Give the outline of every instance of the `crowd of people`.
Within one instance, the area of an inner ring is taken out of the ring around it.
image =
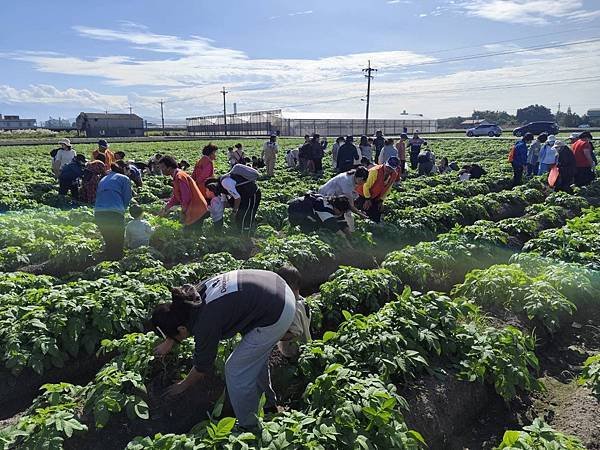
[[[570,134],[569,143],[559,140],[553,135],[542,133],[535,138],[533,134],[527,132],[510,150],[508,159],[513,169],[513,186],[521,185],[524,176],[548,175],[549,184],[557,191],[572,193],[572,185],[580,187],[589,184],[594,180],[597,161],[592,140],[592,134],[588,131]]]

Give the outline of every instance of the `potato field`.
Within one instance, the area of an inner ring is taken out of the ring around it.
[[[600,449],[600,205],[600,181],[576,190],[574,195],[553,192],[539,176],[511,190],[512,170],[506,159],[509,142],[490,139],[456,140],[449,138],[429,142],[436,155],[462,164],[477,162],[488,172],[480,179],[460,183],[456,172],[419,178],[413,171],[386,199],[382,225],[358,218],[350,243],[330,232],[303,234],[287,222],[287,202],[317,188],[334,175],[327,152],[324,178],[316,179],[286,168],[281,151],[274,177],[258,179],[263,198],[257,215],[258,227],[253,238],[241,238],[229,230],[227,209],[224,234],[216,234],[208,220],[199,236],[183,235],[177,211],[164,219],[156,215],[171,194],[171,178],[147,175],[134,197],[156,229],[149,246],[127,252],[120,262],[99,262],[103,242],[94,222],[93,209],[60,196],[50,166],[49,146],[0,147],[0,448],[5,449],[433,449]],[[155,304],[170,300],[170,288],[238,268],[275,270],[290,262],[303,274],[302,291],[311,310],[313,341],[301,347],[299,360],[289,360],[274,351],[270,361],[274,386],[284,410],[276,414],[260,413],[261,432],[238,430],[224,388],[223,365],[238,338],[221,343],[214,376],[174,400],[165,400],[163,390],[190,370],[194,345],[190,338],[164,360],[152,354],[161,337],[146,331],[146,321]],[[112,151],[124,150],[127,159],[145,162],[157,152],[195,163],[206,141],[111,144]],[[226,149],[238,141],[220,141],[216,172],[227,172]],[[242,140],[247,154],[259,156],[263,140]],[[301,139],[280,139],[282,150],[299,146]],[[75,150],[89,158],[94,145],[75,145]]]

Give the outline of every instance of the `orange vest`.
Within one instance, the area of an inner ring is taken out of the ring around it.
[[[589,162],[585,155],[584,149],[590,144],[585,141],[580,139],[575,142],[572,147],[572,150],[574,154],[576,163],[576,167],[583,168],[591,167]]]
[[[374,200],[381,198],[388,189],[397,181],[398,177],[398,172],[396,171],[392,172],[388,177],[386,181],[385,176],[385,172],[384,165],[377,165],[368,170],[370,171],[377,171],[377,177],[375,183],[371,186],[370,191],[370,198]],[[363,185],[358,185],[356,191],[362,196],[364,196],[363,189]]]
[[[194,223],[205,215],[207,211],[207,202],[194,181],[189,174],[182,170],[177,170],[173,180],[173,194],[176,200],[185,208],[186,207],[182,204],[181,189],[181,185],[186,184],[191,195],[191,199],[189,204],[186,209],[183,210],[185,216],[184,225],[190,225]]]

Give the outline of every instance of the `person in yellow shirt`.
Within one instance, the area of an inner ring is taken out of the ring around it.
[[[369,174],[367,180],[364,184],[357,186],[356,190],[359,194],[359,198],[356,203],[357,207],[362,210],[368,215],[370,219],[377,223],[381,222],[381,216],[383,209],[383,202],[392,187],[399,177],[399,170],[400,160],[396,157],[390,157],[386,163],[374,166],[369,170]]]

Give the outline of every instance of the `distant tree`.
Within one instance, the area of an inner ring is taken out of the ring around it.
[[[455,129],[462,128],[462,127],[461,123],[465,120],[470,119],[467,117],[455,116],[457,117],[452,117],[448,118],[438,119],[438,128],[441,129]]]
[[[512,125],[517,123],[515,116],[509,114],[505,111],[491,111],[487,110],[483,111],[477,111],[477,110],[473,112],[472,117],[474,119],[484,119],[490,122],[495,123],[501,126]]]
[[[554,121],[555,119],[549,108],[542,105],[538,105],[536,104],[517,110],[516,116],[518,123],[525,124],[530,122],[539,121]]]

